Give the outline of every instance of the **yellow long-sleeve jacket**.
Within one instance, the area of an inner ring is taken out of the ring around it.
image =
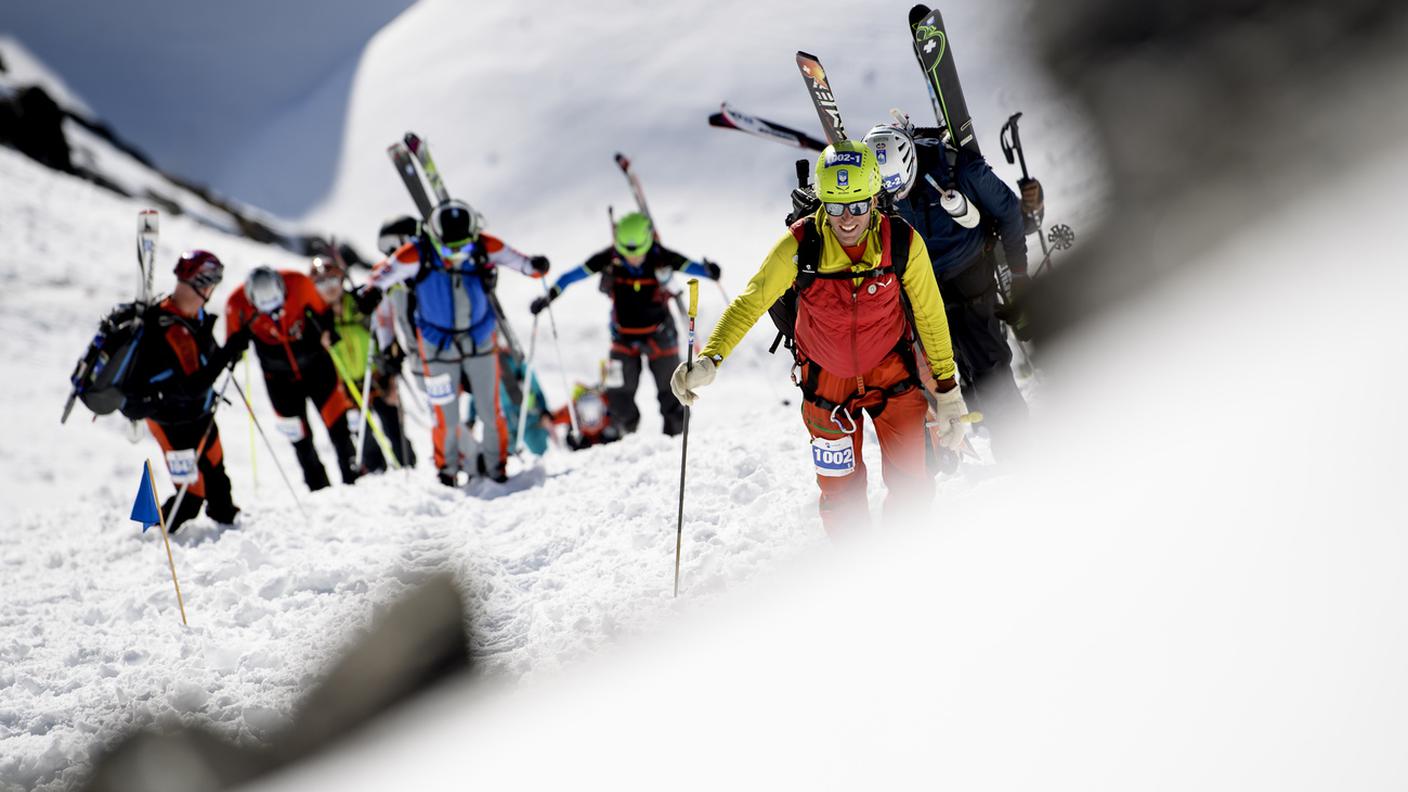
[[[701,353],[719,359],[725,359],[761,316],[793,285],[798,273],[797,257],[799,245],[797,238],[790,231],[777,242],[743,292],[729,304],[711,334]],[[912,235],[902,285],[911,305],[918,334],[935,378],[941,380],[955,377],[956,370],[943,302],[922,237],[910,230]],[[861,260],[853,264],[819,210],[810,220],[819,230],[822,240],[818,273],[836,273],[844,271],[866,272],[880,267],[883,254],[882,215],[874,214],[865,236],[866,248]],[[863,279],[852,279],[852,288],[860,288]]]

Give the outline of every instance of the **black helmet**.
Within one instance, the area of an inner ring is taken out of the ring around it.
[[[388,218],[382,225],[379,233],[378,248],[383,255],[390,255],[413,238],[421,235],[420,224],[414,217],[404,215]]]
[[[477,241],[481,226],[481,219],[477,212],[464,202],[452,199],[443,203],[432,212],[429,219],[429,231],[433,241],[437,246],[457,250]]]

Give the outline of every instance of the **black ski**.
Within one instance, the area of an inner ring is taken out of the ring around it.
[[[816,56],[798,50],[796,57],[798,67],[806,81],[809,94],[817,111],[827,142],[834,144],[846,139],[843,122],[824,69]]]
[[[963,93],[949,40],[941,13],[937,9],[929,10],[916,22],[915,18],[926,7],[917,5],[911,9],[910,16],[914,50],[934,102],[939,123],[949,131],[955,147],[967,149],[976,154],[981,153]]]
[[[723,102],[720,112],[710,115],[708,121],[711,126],[728,129],[733,129],[800,148],[819,151],[825,148],[825,143],[801,131],[760,118],[745,114]]]
[[[416,206],[417,210],[423,219],[428,219],[433,208],[423,182],[417,169],[413,155],[403,142],[399,141],[388,147],[388,153],[409,194]]]
[[[659,238],[659,229],[652,214],[649,210],[640,181],[633,171],[630,160],[622,153],[618,152],[614,155],[615,161],[627,180],[638,208],[641,213],[651,220],[652,229],[657,242]]]
[[[1039,265],[1031,271],[1033,275],[1039,275],[1050,266],[1053,251],[1069,249],[1075,242],[1075,234],[1069,225],[1059,224],[1052,226],[1049,236],[1043,231],[1044,211],[1044,193],[1040,183],[1029,174],[1018,126],[1022,113],[1018,112],[1011,115],[1000,131],[1000,144],[1008,164],[1020,164],[1022,176],[1017,185],[1024,197],[1023,206],[1024,220],[1028,228],[1028,233],[1035,233],[1042,247],[1043,257]],[[1035,209],[1029,212],[1025,198],[1027,190],[1034,190],[1037,196]]]

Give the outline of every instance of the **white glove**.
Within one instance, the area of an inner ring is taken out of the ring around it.
[[[967,425],[959,419],[968,413],[960,388],[956,386],[949,391],[936,393],[933,405],[933,423],[940,443],[943,447],[956,452],[962,445],[966,432]]]
[[[670,386],[672,391],[679,401],[686,406],[690,406],[694,403],[698,396],[695,390],[709,384],[714,380],[717,370],[714,362],[710,357],[700,356],[694,361],[692,368],[686,363],[681,363],[671,376]]]

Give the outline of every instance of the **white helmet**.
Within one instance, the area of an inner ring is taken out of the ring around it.
[[[882,178],[882,189],[898,198],[904,198],[913,186],[917,173],[917,158],[912,137],[908,131],[891,125],[882,124],[874,127],[864,136],[863,141],[875,154]]]
[[[246,295],[256,311],[262,314],[273,314],[284,306],[286,294],[285,280],[278,272],[267,266],[259,266],[250,271],[245,282]]]

